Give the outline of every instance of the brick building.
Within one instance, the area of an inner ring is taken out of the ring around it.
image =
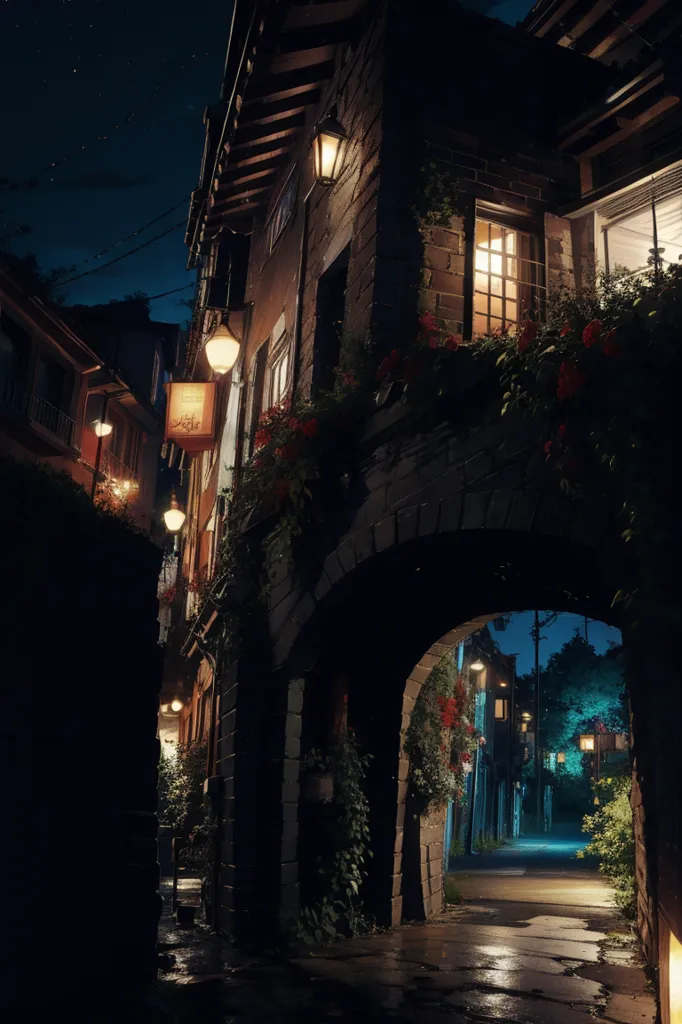
[[[446,330],[468,341],[529,314],[541,318],[549,289],[590,285],[596,270],[624,267],[635,275],[653,259],[676,262],[682,235],[682,119],[674,51],[679,44],[679,14],[674,3],[629,4],[634,22],[586,0],[538,3],[522,27],[510,28],[450,4],[425,6],[344,0],[339,3],[237,3],[220,100],[206,110],[206,141],[199,184],[192,197],[187,242],[200,282],[183,383],[212,382],[205,344],[222,322],[239,342],[239,358],[211,392],[213,427],[202,446],[185,446],[183,467],[190,471],[180,570],[189,587],[176,642],[186,667],[172,672],[197,677],[183,713],[182,738],[210,737],[220,821],[217,924],[227,932],[253,931],[292,920],[299,906],[299,771],[307,708],[343,691],[349,720],[374,756],[368,782],[374,855],[367,887],[371,909],[382,924],[401,921],[406,884],[402,850],[408,772],[401,741],[420,686],[436,660],[501,611],[527,607],[570,608],[619,625],[609,597],[621,540],[597,498],[567,501],[547,475],[536,425],[487,420],[492,398],[464,349],[448,415],[431,431],[392,441],[404,408],[380,393],[350,466],[346,494],[309,547],[307,578],[270,559],[267,628],[236,659],[220,628],[239,589],[215,573],[224,524],[225,496],[250,461],[260,414],[289,396],[313,396],[332,384],[346,337],[380,357],[415,336],[417,310],[431,311]],[[671,824],[647,832],[639,809],[640,926],[652,961],[681,937],[678,830]],[[420,915],[429,917],[442,906],[442,842],[434,842],[434,867],[421,873]],[[664,804],[650,750],[639,744],[636,804],[641,780],[652,818]],[[334,174],[322,174],[310,155],[327,130],[342,141]],[[414,209],[441,201],[444,181],[449,195],[438,226],[419,226]],[[658,713],[643,693],[635,711],[643,723]],[[446,570],[468,581],[455,591],[443,581]],[[245,533],[260,526],[253,518],[241,526]]]

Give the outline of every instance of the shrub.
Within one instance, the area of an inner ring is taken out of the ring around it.
[[[577,855],[581,857],[593,855],[600,859],[600,869],[615,889],[614,901],[626,918],[634,918],[636,907],[635,852],[633,821],[630,800],[631,781],[628,776],[604,779],[594,785],[595,794],[601,804],[595,813],[584,816],[582,831],[592,834],[592,841]]]

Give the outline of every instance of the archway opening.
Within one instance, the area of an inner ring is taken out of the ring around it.
[[[301,635],[298,652],[313,666],[306,671],[301,748],[302,782],[299,810],[299,875],[302,906],[313,906],[323,893],[325,869],[334,844],[333,797],[319,777],[332,774],[330,763],[322,764],[337,739],[349,731],[361,754],[369,758],[362,784],[367,797],[371,856],[363,864],[362,904],[368,916],[382,926],[434,915],[442,905],[445,873],[462,843],[474,854],[492,827],[506,838],[531,820],[530,807],[536,802],[534,781],[509,762],[522,734],[521,701],[512,710],[510,680],[499,671],[491,687],[473,691],[489,693],[484,713],[474,700],[473,729],[482,736],[475,715],[490,715],[504,769],[497,772],[492,789],[486,774],[485,799],[469,790],[474,819],[447,800],[432,820],[416,802],[405,741],[419,693],[435,666],[449,657],[454,663],[455,678],[463,667],[462,652],[480,645],[483,628],[491,639],[491,650],[508,659],[499,635],[489,624],[537,608],[602,623],[605,630],[619,625],[610,604],[610,586],[601,578],[599,564],[591,553],[551,538],[488,533],[422,538],[367,560],[335,586]],[[574,799],[573,824],[589,806],[570,796],[564,776],[580,768],[581,781],[589,760],[557,757],[570,751],[542,747],[542,779],[551,779],[551,811],[564,817]],[[461,835],[464,821],[473,823],[466,844]],[[317,791],[306,777],[317,774]],[[545,813],[545,785],[540,799]]]

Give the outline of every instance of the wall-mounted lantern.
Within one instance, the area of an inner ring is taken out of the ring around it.
[[[170,506],[163,515],[164,520],[167,530],[171,533],[176,533],[183,527],[186,517],[185,512],[181,509],[174,492],[172,492]]]
[[[226,324],[220,324],[208,340],[205,346],[205,353],[211,369],[218,375],[223,375],[232,369],[238,358],[240,349],[240,343]]]
[[[481,672],[485,668],[484,664],[479,658],[470,664],[470,669],[476,672]]]
[[[579,747],[581,752],[595,752],[595,734],[581,734],[579,740]]]
[[[329,115],[315,126],[313,141],[313,157],[315,178],[318,184],[329,186],[334,185],[339,176],[348,139],[346,131],[334,116]]]
[[[177,713],[181,711],[185,704],[178,698],[174,698],[170,705],[171,711]]]

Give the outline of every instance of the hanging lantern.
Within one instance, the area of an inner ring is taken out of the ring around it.
[[[173,712],[177,713],[181,711],[184,705],[184,704],[179,698],[175,698],[171,703],[170,707]]]
[[[177,533],[182,527],[186,518],[186,514],[180,507],[174,492],[172,492],[170,506],[163,516],[167,530],[171,533]]]
[[[313,152],[314,170],[316,181],[320,184],[328,186],[335,184],[339,175],[348,138],[345,129],[333,116],[325,117],[315,128],[313,139]]]
[[[213,372],[219,375],[229,372],[234,365],[238,357],[240,349],[240,343],[226,324],[220,324],[216,330],[207,342],[205,348],[206,357]]]
[[[111,423],[97,419],[93,423],[93,428],[97,437],[103,438],[111,434],[113,430],[113,426]]]

